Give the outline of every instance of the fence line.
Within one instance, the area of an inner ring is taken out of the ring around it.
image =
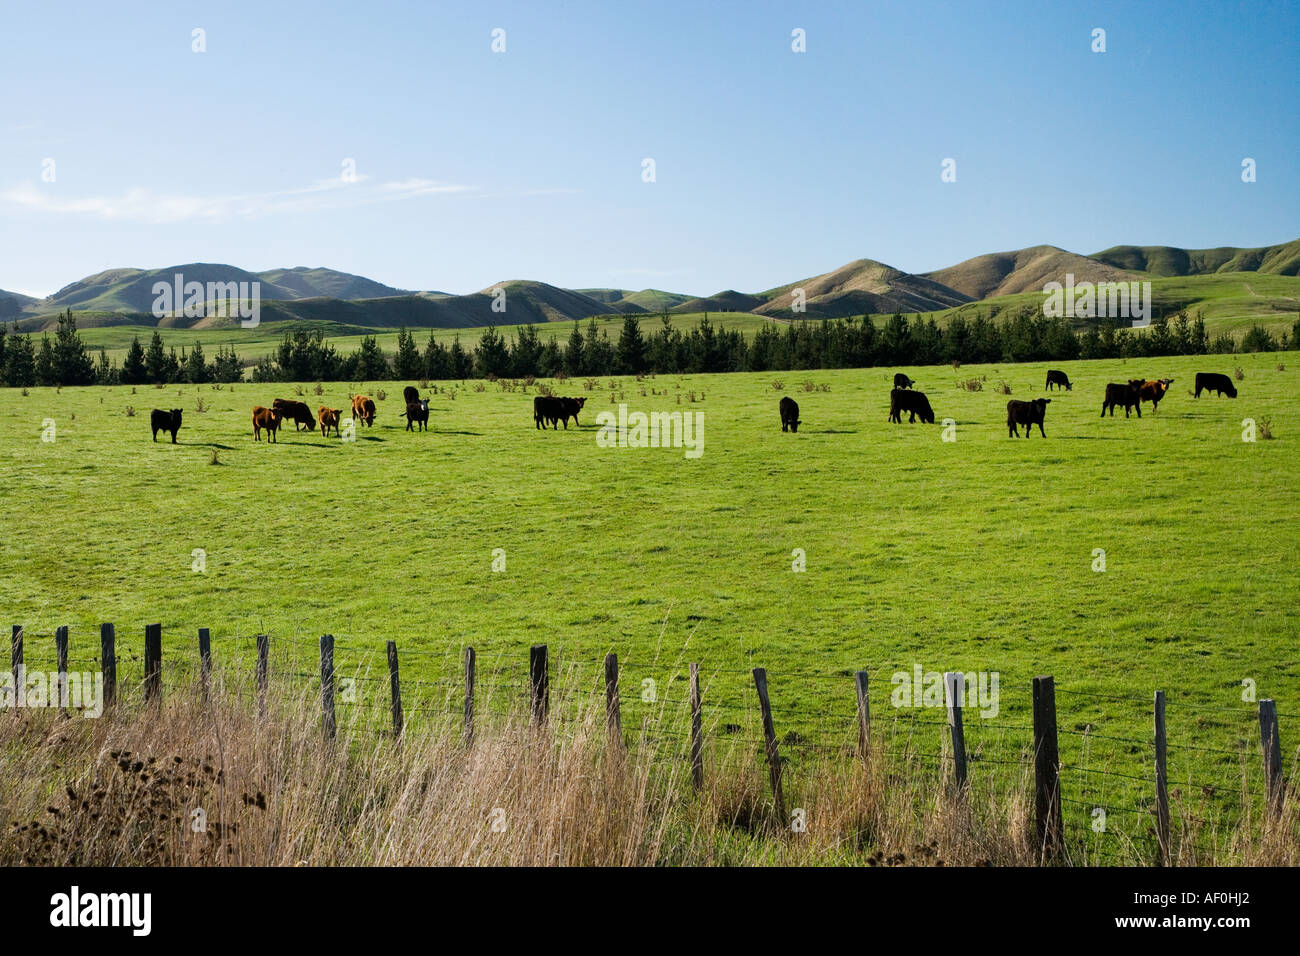
[[[685,685],[684,696],[660,695],[653,679],[650,693],[622,695],[619,683],[628,664],[612,653],[596,658],[566,658],[563,665],[576,675],[579,665],[601,665],[589,688],[575,691],[603,701],[610,744],[626,751],[625,708],[650,708],[642,714],[641,740],[677,740],[690,764],[693,789],[705,788],[705,736],[752,746],[767,766],[770,794],[779,819],[787,818],[784,779],[789,753],[838,754],[859,760],[868,772],[880,752],[935,767],[954,799],[966,800],[974,781],[998,782],[979,770],[985,765],[1033,771],[1033,815],[1039,857],[1047,862],[1063,855],[1066,830],[1093,840],[1104,835],[1134,841],[1104,826],[1105,815],[1114,812],[1153,823],[1155,862],[1168,866],[1173,854],[1172,825],[1177,824],[1181,845],[1212,852],[1189,837],[1187,825],[1214,826],[1222,822],[1186,813],[1180,802],[1171,807],[1168,753],[1187,750],[1235,759],[1246,773],[1245,751],[1192,745],[1167,737],[1166,693],[1158,689],[1150,702],[1153,734],[1149,739],[1103,732],[1090,722],[1081,729],[1058,728],[1056,696],[1137,704],[1142,698],[1059,688],[1051,675],[1032,678],[1032,723],[963,721],[964,674],[944,673],[943,717],[929,720],[918,706],[873,720],[869,704],[870,670],[839,669],[836,674],[792,673],[770,682],[766,668],[716,668],[712,673],[745,674],[753,679],[756,700],[714,701],[698,661],[673,663],[663,688]],[[382,674],[367,674],[380,650],[339,644],[328,633],[315,642],[295,637],[273,639],[291,651],[292,665],[279,673],[319,688],[322,729],[328,739],[338,735],[338,706],[352,707],[351,730],[364,708],[357,705],[355,684],[389,685],[381,716],[390,728],[361,728],[400,742],[414,714],[459,715],[466,747],[474,743],[476,718],[484,707],[526,703],[531,724],[545,730],[572,720],[567,714],[551,712],[551,656],[547,644],[530,647],[527,667],[480,670],[474,646],[463,647],[463,679],[420,680],[400,677],[400,653],[455,659],[453,654],[418,649],[399,653],[396,641],[386,641]],[[119,700],[119,662],[143,660],[142,695],[147,704],[161,705],[165,674],[197,674],[201,702],[209,702],[213,643],[209,628],[198,628],[197,660],[163,657],[160,623],[145,626],[142,656],[118,653],[114,624],[100,626],[100,654],[92,657],[70,657],[69,628],[60,626],[53,635],[61,707],[67,707],[68,665],[92,663],[100,667],[106,710]],[[1204,797],[1241,793],[1242,798],[1262,796],[1268,818],[1280,818],[1287,798],[1280,736],[1280,713],[1273,699],[1261,699],[1256,714],[1261,750],[1262,794],[1253,794],[1245,779],[1234,784],[1198,782],[1175,777],[1171,785],[1198,788]],[[795,714],[804,708],[779,709],[780,689],[811,679],[842,688],[843,715],[817,707],[817,738],[796,730],[777,735],[777,714]],[[1096,741],[1127,746],[1128,755],[1150,757],[1150,775],[1125,772],[1110,765],[1119,754],[1106,753],[1103,767],[1087,765]],[[256,641],[255,690],[258,717],[266,717],[271,671],[271,635],[248,635]],[[1150,805],[1141,807],[1094,799],[1110,778],[1150,786]],[[27,660],[34,636],[12,627],[10,662],[15,695],[27,695]],[[985,753],[985,733],[1028,732],[1013,760]],[[1077,765],[1061,759],[1059,735],[1080,740],[1082,759]],[[1062,805],[1090,810],[1095,825],[1084,826],[1064,816]],[[319,672],[307,672],[301,649],[311,643],[319,657]],[[404,708],[403,687],[438,688],[438,694],[407,696]],[[932,733],[938,752],[912,746]],[[1086,852],[1105,857],[1107,850],[1088,842]],[[338,654],[364,662],[341,668]],[[1249,715],[1249,711],[1205,706],[1207,710]],[[1207,721],[1191,718],[1199,730]]]

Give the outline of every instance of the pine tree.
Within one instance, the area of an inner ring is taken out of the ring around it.
[[[640,374],[646,370],[645,344],[636,315],[625,315],[616,350],[617,363],[620,371],[626,374]]]
[[[59,317],[52,357],[54,376],[58,384],[73,386],[95,384],[95,370],[94,363],[78,333],[75,320],[70,309]]]
[[[585,343],[576,318],[573,324],[573,329],[564,352],[564,369],[569,376],[579,376],[585,369]]]
[[[394,371],[398,379],[415,379],[421,377],[424,369],[424,363],[411,335],[403,325],[398,331],[397,348],[394,360]]]
[[[458,333],[454,338],[449,354],[451,378],[461,380],[469,377],[472,369],[472,358],[461,344]]]
[[[183,371],[184,380],[192,384],[201,384],[210,380],[209,368],[206,364],[204,353],[200,343],[196,342],[191,349],[186,359]]]
[[[136,385],[146,383],[148,379],[148,370],[146,366],[145,353],[137,335],[133,339],[123,363],[120,376],[122,384]]]
[[[361,381],[390,379],[392,373],[387,360],[382,350],[378,345],[374,336],[364,336],[358,351],[355,355],[355,377]]]
[[[36,384],[35,351],[30,335],[14,333],[10,338],[6,348],[6,361],[4,371],[4,384],[9,387],[28,387]]]
[[[480,377],[499,377],[509,373],[509,354],[503,338],[497,331],[495,325],[489,325],[483,333],[475,350],[475,372]]]
[[[42,386],[55,386],[60,384],[56,377],[53,348],[48,336],[44,334],[41,346],[36,356],[35,368],[36,384]]]
[[[152,336],[150,344],[145,354],[146,382],[153,384],[163,384],[169,381],[168,374],[168,359],[160,333],[156,329]]]

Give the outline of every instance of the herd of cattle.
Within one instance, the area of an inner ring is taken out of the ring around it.
[[[255,441],[261,441],[262,430],[273,443],[283,421],[292,420],[296,430],[320,428],[322,436],[338,435],[343,410],[320,406],[315,416],[304,402],[276,398],[270,408],[256,406],[251,413]],[[1135,410],[1140,419],[1142,402],[1150,402],[1154,413],[1174,379],[1132,379],[1127,382],[1106,384],[1101,416],[1123,406],[1126,419]],[[896,373],[890,396],[889,422],[901,424],[903,412],[913,424],[919,416],[923,423],[933,424],[936,418],[926,394],[914,389],[916,382],[903,373]],[[566,430],[569,417],[578,425],[578,414],[585,405],[586,397],[536,396],[533,401],[534,427],[556,429],[562,421]],[[1028,401],[1012,400],[1007,403],[1008,437],[1019,437],[1018,426],[1025,425],[1027,439],[1035,424],[1045,439],[1044,422],[1046,407],[1053,399],[1039,398]],[[420,397],[415,386],[404,387],[406,430],[428,430],[429,399]],[[1196,373],[1194,396],[1198,399],[1203,391],[1235,398],[1238,392],[1228,374]],[[182,409],[152,409],[151,426],[155,443],[159,432],[170,433],[173,444],[182,422]],[[365,395],[352,396],[352,418],[371,428],[376,415],[375,401]],[[785,396],[779,402],[782,431],[797,432],[801,423],[798,402]],[[1048,370],[1045,389],[1072,391],[1072,385],[1064,371]]]
[[[1124,406],[1126,419],[1133,409],[1140,419],[1142,402],[1151,402],[1154,413],[1174,379],[1132,379],[1125,383],[1107,383],[1101,414],[1104,419],[1108,410],[1113,418],[1115,406]],[[918,416],[923,423],[934,424],[935,416],[925,392],[914,391],[915,382],[903,373],[896,373],[890,397],[889,422],[901,423],[901,415],[906,412],[912,424]],[[1034,425],[1038,426],[1041,436],[1045,438],[1044,423],[1046,407],[1053,399],[1039,398],[1028,401],[1010,400],[1007,404],[1008,437],[1019,437],[1018,426],[1026,427],[1025,438],[1030,437]],[[1201,372],[1196,374],[1194,396],[1198,399],[1203,391],[1236,398],[1237,390],[1227,374]],[[787,397],[780,400],[781,430],[797,430],[799,411],[797,403]],[[1044,390],[1062,389],[1072,392],[1072,384],[1064,371],[1049,369]]]

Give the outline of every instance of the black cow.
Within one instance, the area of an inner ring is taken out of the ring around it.
[[[1123,405],[1127,419],[1130,413],[1130,408],[1136,409],[1138,417],[1141,418],[1141,407],[1140,392],[1141,380],[1134,380],[1127,383],[1107,383],[1101,417],[1105,417],[1108,408],[1113,418],[1115,405]]]
[[[909,423],[914,423],[918,414],[923,423],[933,424],[935,420],[934,415],[925,393],[910,390],[894,389],[891,394],[889,421],[901,424],[901,412],[909,412]]]
[[[535,427],[544,430],[547,424],[551,424],[553,428],[558,428],[558,422],[561,407],[559,398],[552,396],[545,396],[539,395],[534,398],[534,417]]]
[[[914,386],[915,382],[903,373],[896,373],[894,377],[894,388],[911,388]]]
[[[1067,376],[1063,371],[1055,370],[1049,370],[1047,374],[1045,390],[1052,390],[1054,385],[1058,388],[1063,387],[1068,391],[1072,391],[1072,386]]]
[[[413,426],[418,423],[420,426],[419,430],[427,431],[427,424],[429,412],[429,399],[421,399],[413,402],[408,402],[405,414],[408,419],[406,430],[413,430]]]
[[[799,407],[796,401],[789,397],[781,397],[779,407],[783,432],[789,431],[796,433],[800,423],[799,416]]]
[[[575,423],[575,427],[579,426],[578,418],[578,414],[585,404],[586,398],[582,397],[576,398],[562,397],[559,399],[560,405],[560,418],[566,430],[568,417],[572,417]]]
[[[1030,401],[1010,400],[1007,405],[1007,423],[1010,437],[1019,437],[1017,425],[1022,424],[1026,427],[1026,438],[1031,437],[1033,424],[1037,424],[1040,429],[1040,435],[1045,438],[1043,427],[1046,404],[1050,403],[1051,399],[1039,398]]]
[[[418,390],[415,386],[406,386],[403,393],[404,401],[407,406],[420,401]]]
[[[151,425],[154,442],[159,431],[170,432],[172,443],[176,443],[176,435],[182,423],[182,409],[173,409],[169,411],[157,409],[153,409],[151,413]]]
[[[312,413],[306,404],[302,402],[276,398],[273,402],[272,408],[279,411],[282,419],[292,419],[295,423],[295,431],[299,430],[301,426],[306,425],[309,431],[314,431],[317,423]]]
[[[1226,394],[1229,398],[1237,398],[1237,391],[1228,375],[1219,373],[1204,373],[1198,372],[1195,376],[1195,397],[1199,398],[1202,390],[1214,391],[1221,396]]]

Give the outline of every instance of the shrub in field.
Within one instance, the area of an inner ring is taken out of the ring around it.
[[[595,378],[589,378],[584,381],[584,386],[585,390],[590,391],[594,390],[597,386],[598,382]]]
[[[784,387],[784,383],[780,380],[776,380],[771,383],[774,390],[781,391]]]
[[[998,384],[995,389],[998,393],[1006,395],[1012,394],[1012,387],[1004,380],[998,382]]]
[[[487,383],[483,381],[476,381],[472,387],[474,392],[480,393],[486,391]]]
[[[381,389],[377,389],[375,395],[376,400],[382,401],[386,400],[387,394],[385,390]]]
[[[126,417],[134,417],[136,413],[134,406],[129,405],[124,409]]]
[[[202,396],[199,396],[196,401],[196,412],[203,413],[207,411],[209,407],[205,402]]]
[[[1234,378],[1238,381],[1244,380],[1244,370],[1239,366],[1234,369]]]
[[[1271,429],[1271,417],[1265,417],[1260,419],[1258,426],[1259,436],[1266,440],[1272,440],[1274,436]]]
[[[210,452],[210,458],[209,465],[217,465],[221,464],[218,457],[218,451],[216,448],[212,448]]]
[[[973,392],[982,391],[983,387],[983,380],[979,378],[971,378],[958,382],[958,388]]]
[[[314,389],[314,395],[320,396],[324,394],[324,389],[322,383],[317,383]]]

